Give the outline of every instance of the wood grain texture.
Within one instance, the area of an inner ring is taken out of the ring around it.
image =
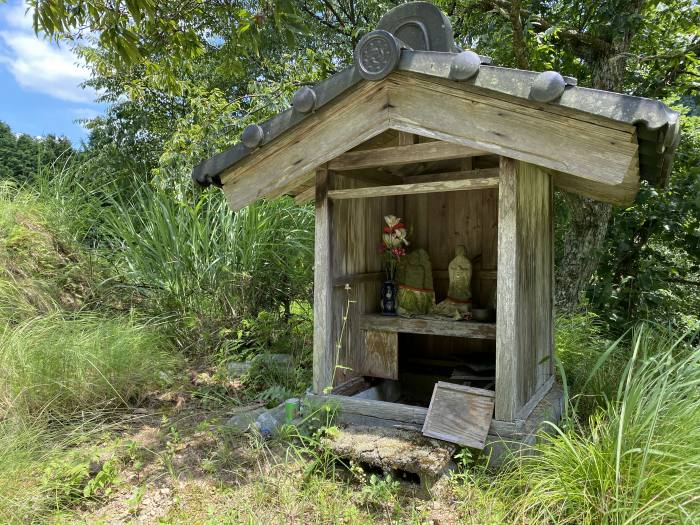
[[[313,391],[322,394],[325,388],[333,386],[333,375],[335,364],[335,356],[331,313],[332,309],[332,282],[333,268],[331,264],[332,258],[331,234],[332,228],[332,203],[327,197],[329,178],[329,171],[325,168],[317,170],[316,179],[314,274],[314,329],[313,352]]]
[[[552,355],[553,347],[553,213],[551,176],[540,168],[513,159],[501,158],[501,180],[499,188],[497,313],[496,362],[496,417],[500,420],[513,420],[518,412],[550,377],[553,371]]]
[[[514,104],[464,91],[457,85],[447,84],[400,73],[389,78],[396,87],[390,91],[390,127],[464,145],[542,166],[554,170],[614,186],[622,182],[637,155],[638,145],[630,140],[631,133],[612,129],[560,115],[538,112],[526,106]]]
[[[493,416],[494,404],[494,392],[440,381],[435,386],[422,431],[423,435],[466,446],[479,449],[483,449]]]
[[[499,179],[496,177],[491,178],[484,178],[427,182],[360,188],[344,190],[334,190],[329,193],[329,198],[333,200],[368,198],[374,198],[388,196],[434,193],[439,193],[469,190],[477,190],[489,188],[497,188]]]
[[[316,191],[315,187],[312,187],[305,190],[294,197],[295,203],[300,205],[309,202],[314,199]]]
[[[498,168],[489,168],[473,169],[469,168],[459,171],[432,173],[409,175],[403,177],[407,183],[427,182],[457,180],[483,178],[499,177],[499,172]],[[463,163],[470,163],[474,159],[464,159]]]
[[[437,319],[410,318],[385,316],[378,314],[366,314],[361,317],[360,325],[363,330],[373,330],[433,335],[479,339],[496,339],[496,325],[492,323],[485,323],[466,321],[456,321]]]
[[[261,197],[273,198],[284,193],[295,193],[310,171],[367,141],[394,128],[401,137],[422,136],[447,142],[453,145],[510,157],[545,167],[557,173],[556,182],[564,188],[610,202],[627,202],[634,197],[638,185],[637,146],[632,126],[618,126],[582,113],[562,110],[551,104],[537,104],[522,100],[514,101],[473,91],[462,83],[423,78],[398,72],[381,81],[361,83],[331,103],[237,163],[222,175],[224,191],[232,208],[236,210]],[[417,145],[404,137],[402,144],[409,148]],[[361,151],[353,152],[361,159]],[[394,162],[404,162],[394,156]]]
[[[427,408],[397,403],[374,400],[367,400],[339,395],[320,395],[310,394],[305,397],[314,404],[328,404],[336,407],[341,411],[340,419],[345,421],[345,414],[351,414],[365,417],[374,418],[378,421],[388,421],[391,425],[402,424],[416,425],[422,428],[425,422],[428,410]],[[489,428],[490,435],[506,438],[518,435],[522,432],[524,421],[518,420],[514,422],[509,422],[492,419]]]
[[[341,347],[339,363],[345,368],[336,372],[337,380],[342,381],[360,373],[365,361],[365,334],[360,330],[359,321],[361,314],[378,311],[381,285],[385,277],[382,271],[382,263],[377,247],[380,241],[385,214],[400,214],[401,206],[396,197],[383,197],[376,199],[363,199],[338,201],[333,203],[333,220],[334,228],[332,234],[333,251],[332,256],[335,275],[352,274],[373,274],[367,278],[351,283],[344,283],[342,287],[335,287],[332,292],[332,318],[334,341],[340,341]],[[333,189],[347,189],[359,187],[363,182],[333,171]],[[343,331],[343,320],[349,299],[350,302],[345,329]],[[345,284],[350,284],[350,291],[345,289]]]
[[[410,144],[370,150],[352,151],[342,154],[330,162],[329,168],[335,171],[342,171],[378,167],[397,166],[421,162],[443,160],[482,155],[483,151],[470,147],[438,141],[424,143]]]
[[[398,379],[399,374],[398,365],[399,361],[398,334],[394,332],[372,330],[364,331],[364,346],[363,351],[357,364],[357,372],[365,376],[389,379]]]
[[[555,383],[555,378],[553,375],[539,387],[527,403],[519,409],[516,415],[516,419],[520,419],[524,420],[528,418],[533,410],[548,393]]]
[[[268,144],[234,165],[231,170],[222,176],[224,191],[231,208],[237,210],[262,197],[277,195],[302,181],[307,173],[333,159],[342,153],[388,129],[387,99],[386,90],[382,83],[362,83],[341,98],[329,104]]]

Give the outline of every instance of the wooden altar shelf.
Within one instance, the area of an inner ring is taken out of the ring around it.
[[[360,317],[360,329],[365,330],[421,334],[492,340],[496,340],[496,324],[470,321],[456,321],[435,319],[410,318],[387,316],[376,314],[365,314]]]
[[[499,179],[496,177],[484,178],[453,180],[392,185],[386,186],[379,186],[349,189],[332,190],[328,191],[328,197],[332,200],[349,199],[374,198],[392,196],[448,192],[470,190],[477,190],[493,188],[498,188]]]

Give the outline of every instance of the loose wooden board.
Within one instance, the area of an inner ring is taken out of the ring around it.
[[[469,447],[483,449],[493,416],[495,392],[491,391],[444,382],[438,382],[435,386],[431,401],[422,431],[423,435]]]

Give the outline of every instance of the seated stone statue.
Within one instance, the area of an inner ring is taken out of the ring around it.
[[[398,283],[397,304],[397,314],[405,316],[422,315],[429,314],[435,305],[435,295],[433,287],[432,269],[428,253],[423,248],[413,251],[404,257],[398,265],[396,278]]]
[[[433,309],[433,313],[439,315],[449,317],[456,320],[471,318],[471,288],[472,266],[470,261],[466,256],[466,250],[464,246],[460,245],[456,247],[456,256],[450,263],[448,267],[449,281],[448,293],[446,299],[442,301]]]

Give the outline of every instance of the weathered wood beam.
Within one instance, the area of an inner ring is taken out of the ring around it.
[[[405,183],[431,182],[459,180],[499,177],[499,168],[495,168],[467,169],[459,171],[410,175],[404,177]],[[464,162],[470,161],[474,159],[465,159]]]
[[[419,143],[371,150],[352,151],[343,154],[330,162],[329,168],[335,171],[343,171],[376,167],[397,166],[422,162],[445,160],[483,155],[484,151],[470,147],[438,141]]]
[[[496,340],[496,325],[492,323],[446,320],[438,319],[427,319],[396,317],[383,316],[378,314],[365,314],[360,317],[360,328],[364,330],[372,330],[434,335],[492,340]]]
[[[359,399],[340,395],[311,395],[305,396],[309,401],[320,404],[328,404],[332,406],[336,406],[341,410],[341,420],[344,414],[375,418],[379,421],[385,421],[395,425],[414,425],[422,427],[429,409],[422,407],[376,400]],[[510,422],[492,419],[489,430],[490,435],[506,438],[518,436],[524,428],[525,422],[521,420]]]
[[[396,87],[389,92],[391,128],[419,134],[440,140],[463,144],[467,146],[613,186],[621,183],[637,155],[638,145],[631,141],[631,132],[606,127],[567,116],[555,114],[520,101],[516,103],[470,91],[464,84],[428,80],[414,75],[399,73],[388,78]]]
[[[323,393],[326,388],[332,387],[334,367],[334,350],[332,330],[332,281],[333,269],[331,264],[332,258],[331,240],[332,234],[332,202],[327,197],[330,174],[327,168],[320,168],[317,172],[315,184],[316,197],[315,210],[315,247],[314,270],[314,326],[313,349],[313,391],[319,394]]]
[[[359,188],[329,191],[328,197],[333,200],[349,199],[370,198],[390,196],[433,193],[470,190],[477,190],[498,187],[498,177],[486,178],[440,181],[386,186]]]
[[[498,260],[496,358],[496,396],[495,417],[509,422],[515,419],[519,410],[530,400],[540,386],[552,377],[553,327],[553,227],[552,183],[550,174],[536,166],[502,156],[498,211]]]

